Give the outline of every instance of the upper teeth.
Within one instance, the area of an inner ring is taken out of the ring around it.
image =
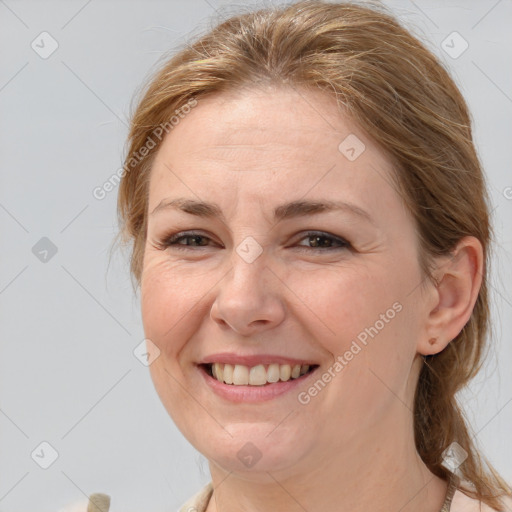
[[[260,364],[256,366],[250,367],[243,365],[237,365],[218,363],[212,364],[212,371],[213,377],[219,381],[227,384],[242,385],[264,385],[267,383],[274,383],[280,381],[287,381],[291,378],[297,378],[309,371],[310,366],[306,364],[302,365],[298,364],[293,366],[288,364],[281,365],[276,363],[267,365]]]

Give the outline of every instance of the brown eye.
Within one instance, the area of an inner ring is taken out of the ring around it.
[[[326,233],[320,232],[309,232],[300,240],[306,240],[311,245],[309,246],[298,245],[308,250],[321,249],[325,251],[332,250],[337,250],[350,248],[350,243],[343,239]]]
[[[159,244],[161,248],[165,248],[173,246],[179,249],[183,249],[197,247],[203,247],[208,245],[208,242],[212,240],[203,234],[192,232],[182,232],[165,237]]]

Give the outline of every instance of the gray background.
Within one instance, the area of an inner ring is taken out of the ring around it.
[[[132,95],[163,53],[208,28],[214,11],[236,13],[237,5],[213,0],[161,1],[28,1],[0,0],[0,163],[1,167],[0,204],[1,250],[0,263],[0,512],[53,511],[90,493],[102,491],[113,496],[111,511],[171,511],[209,480],[206,460],[189,446],[168,417],[153,388],[148,370],[132,353],[143,339],[138,298],[132,293],[126,257],[116,251],[109,260],[111,244],[116,232],[115,206],[117,189],[100,202],[91,194],[121,166]],[[476,142],[489,179],[497,239],[493,276],[493,313],[496,343],[485,368],[462,397],[480,446],[506,478],[512,482],[512,343],[511,249],[512,217],[511,128],[512,110],[512,1],[392,1],[385,2],[421,36],[451,69],[474,114]],[[468,50],[454,60],[440,45],[455,30],[470,44]],[[43,30],[49,32],[60,46],[45,60],[30,46]],[[46,440],[59,453],[56,461],[46,470],[35,463],[49,462],[50,451],[39,445]],[[57,254],[34,251],[45,250],[45,236],[57,247]]]

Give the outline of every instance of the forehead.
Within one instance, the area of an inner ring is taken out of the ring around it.
[[[263,153],[288,152],[289,157],[294,156],[307,160],[314,157],[320,145],[335,154],[341,137],[353,130],[348,121],[339,115],[335,99],[319,90],[268,87],[263,89],[255,88],[247,88],[215,94],[199,100],[197,105],[168,136],[165,142],[171,147],[179,146],[179,155],[189,157],[198,156],[202,154],[215,155],[221,158],[235,151],[246,156],[262,157]],[[303,144],[306,139],[309,143]]]
[[[182,119],[164,139],[154,163],[150,183],[149,211],[165,197],[172,195],[208,199],[213,195],[218,203],[225,197],[227,206],[233,203],[234,195],[261,202],[272,201],[273,196],[295,199],[308,194],[321,194],[323,198],[335,200],[342,191],[344,199],[353,200],[364,194],[368,203],[391,202],[395,193],[391,184],[391,164],[383,153],[339,108],[334,97],[318,90],[279,87],[281,88],[249,89],[215,94],[198,100],[198,104]]]

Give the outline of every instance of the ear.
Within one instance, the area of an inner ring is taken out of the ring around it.
[[[449,256],[438,260],[438,268],[434,271],[438,286],[432,285],[432,301],[428,311],[428,316],[424,335],[418,342],[417,351],[423,355],[431,355],[441,352],[461,331],[468,321],[475,305],[482,281],[483,269],[483,249],[479,240],[471,236],[462,238]]]

